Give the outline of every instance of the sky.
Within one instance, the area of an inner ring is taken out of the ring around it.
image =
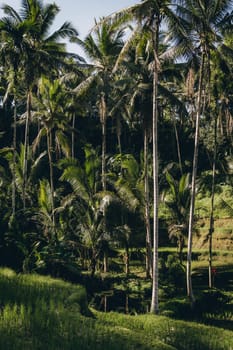
[[[44,4],[47,3],[51,3],[55,2],[59,6],[60,10],[55,20],[54,25],[52,29],[55,30],[59,28],[66,20],[72,23],[74,27],[78,30],[80,38],[83,39],[88,33],[94,24],[94,19],[98,20],[102,17],[110,14],[116,11],[121,9],[135,4],[140,2],[140,0],[43,0]],[[21,0],[6,0],[2,1],[0,0],[0,7],[1,9],[3,4],[9,5],[18,11],[21,5]],[[70,52],[74,52],[83,55],[80,49],[76,45],[72,44],[68,44],[67,48]],[[3,12],[0,8],[0,17],[3,17]]]

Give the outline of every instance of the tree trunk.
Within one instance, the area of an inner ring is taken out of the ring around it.
[[[12,213],[13,217],[15,216],[16,206],[16,174],[15,176],[16,170],[16,140],[17,142],[16,127],[17,109],[16,101],[14,101],[14,112],[13,131],[13,165],[12,184]]]
[[[103,269],[104,273],[107,273],[108,271],[108,252],[106,251],[104,251],[103,264]]]
[[[211,199],[210,218],[209,235],[209,261],[208,270],[209,284],[209,288],[212,288],[213,286],[212,264],[212,238],[214,230],[214,207],[215,187],[216,162],[217,142],[217,119],[215,116],[214,133],[214,148],[213,157],[212,176],[212,180]]]
[[[180,147],[178,132],[177,130],[176,123],[174,116],[172,116],[173,123],[175,132],[176,143],[177,147],[177,152],[179,164],[181,175],[181,176],[183,175],[182,162]]]
[[[23,205],[23,209],[27,208],[26,207],[26,197],[27,177],[27,166],[28,158],[29,138],[29,123],[31,119],[31,92],[29,88],[27,95],[27,105],[26,120],[25,127],[24,146],[24,151],[23,170],[23,187],[22,191]]]
[[[54,237],[55,241],[57,241],[57,237],[55,223],[54,204],[54,189],[53,172],[52,153],[52,139],[51,130],[47,130],[47,148],[49,163],[50,177],[50,181],[51,199],[51,211],[53,230]]]
[[[195,142],[194,146],[193,167],[192,172],[191,195],[190,210],[189,219],[188,236],[187,259],[186,281],[187,287],[187,296],[189,297],[192,304],[195,302],[192,286],[191,270],[192,256],[192,240],[193,232],[194,212],[195,208],[196,186],[196,179],[198,160],[198,156],[199,134],[199,127],[201,111],[201,102],[203,82],[204,67],[205,59],[205,54],[203,51],[202,55],[200,73],[198,92],[197,103],[196,123],[195,130]]]
[[[129,268],[129,249],[130,248],[126,247],[124,258],[125,266],[125,270],[126,276],[128,276],[130,271]]]
[[[96,269],[97,259],[97,253],[95,249],[93,247],[92,251],[91,262],[91,277],[93,277],[95,273]]]
[[[178,240],[178,252],[180,264],[182,265],[183,261],[183,255],[184,241],[183,237],[180,237]]]
[[[158,200],[159,196],[158,185],[158,126],[158,103],[157,99],[158,95],[158,48],[159,21],[157,17],[154,29],[152,35],[154,35],[153,39],[154,55],[154,61],[153,84],[153,128],[152,132],[153,148],[153,202],[154,206],[153,211],[153,269],[152,288],[151,309],[151,313],[158,314],[159,310],[158,293],[158,279],[159,275],[158,262]]]
[[[74,151],[75,143],[75,131],[74,133],[75,126],[75,122],[76,116],[75,118],[75,113],[73,113],[72,122],[72,141],[71,152],[71,156],[73,160],[75,156],[75,149]]]
[[[102,187],[103,191],[106,191],[106,105],[105,98],[104,94],[102,94],[100,104],[100,114],[102,129]]]
[[[119,116],[116,121],[116,129],[117,139],[118,149],[120,156],[122,153],[121,138],[121,122]]]
[[[146,236],[146,277],[148,278],[152,278],[152,245],[151,239],[150,218],[150,210],[149,195],[149,191],[148,170],[148,131],[146,127],[145,126],[144,135],[144,179],[145,199],[145,216]]]

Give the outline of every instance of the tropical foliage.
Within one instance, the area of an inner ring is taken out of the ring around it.
[[[97,273],[108,271],[109,258],[118,252],[123,259],[126,274],[130,275],[130,259],[131,247],[143,251],[144,272],[152,287],[151,312],[159,313],[159,244],[163,239],[171,245],[178,244],[180,263],[183,263],[183,251],[187,244],[187,295],[194,301],[191,273],[193,235],[199,210],[195,205],[197,196],[211,196],[211,206],[205,213],[213,225],[215,203],[214,192],[222,186],[232,184],[232,151],[233,105],[232,91],[233,59],[232,42],[233,4],[231,0],[196,1],[182,0],[171,1],[145,0],[97,21],[85,39],[81,40],[72,24],[66,22],[51,34],[51,27],[59,11],[57,4],[45,4],[38,0],[23,0],[19,12],[7,5],[3,6],[4,15],[0,20],[0,210],[0,263],[21,271],[46,273],[74,280],[82,275],[90,275],[94,278]],[[66,40],[73,41],[85,51],[86,59],[67,51]],[[213,230],[211,225],[209,237],[210,255]]]

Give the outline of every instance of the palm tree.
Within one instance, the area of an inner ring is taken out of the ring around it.
[[[70,155],[70,147],[67,133],[69,130],[68,117],[65,111],[64,102],[66,98],[66,94],[64,94],[64,88],[60,81],[57,79],[51,82],[46,78],[42,77],[39,82],[38,87],[38,95],[34,102],[35,106],[38,111],[33,113],[34,120],[39,120],[41,127],[33,145],[34,149],[35,150],[41,141],[42,137],[46,134],[47,144],[47,152],[49,164],[49,173],[51,193],[52,216],[55,230],[54,201],[54,179],[53,170],[54,154],[59,154],[61,150],[68,158]]]
[[[42,2],[38,0],[24,0],[22,4],[19,14],[10,6],[7,5],[3,6],[3,10],[6,15],[2,20],[1,30],[10,42],[14,50],[17,51],[20,64],[17,68],[22,70],[24,82],[26,87],[27,102],[26,103],[25,130],[25,137],[24,141],[25,145],[24,164],[24,193],[25,189],[27,171],[28,133],[29,123],[31,119],[31,110],[32,90],[37,78],[43,73],[50,75],[58,65],[64,64],[64,58],[71,56],[65,52],[65,44],[59,40],[66,38],[72,39],[77,37],[77,32],[70,23],[66,22],[57,30],[50,34],[51,28],[55,18],[59,11],[57,4],[49,4],[44,6]],[[24,208],[25,206],[25,198],[24,200]]]
[[[129,263],[129,243],[132,229],[127,219],[127,213],[135,213],[145,224],[146,230],[148,223],[147,221],[149,218],[145,216],[145,208],[147,204],[144,193],[145,180],[144,179],[144,165],[141,166],[132,154],[118,154],[110,158],[111,167],[109,170],[112,172],[108,172],[108,179],[116,192],[121,204],[121,221],[113,231],[118,235],[126,250],[126,262]],[[146,251],[146,272],[148,278],[150,273],[151,266],[148,266],[148,251]],[[128,267],[127,265],[126,271],[128,271]],[[150,257],[149,260],[151,263]]]
[[[183,174],[179,180],[175,180],[175,178],[168,172],[166,172],[166,179],[168,183],[169,187],[165,190],[163,195],[165,204],[168,208],[171,215],[171,218],[168,229],[170,238],[175,238],[177,241],[178,251],[180,263],[182,264],[183,258],[183,249],[185,244],[185,240],[188,235],[188,217],[190,201],[190,174]]]
[[[56,238],[54,237],[55,225],[54,214],[54,210],[55,212],[53,195],[52,189],[49,183],[46,179],[42,179],[39,183],[38,200],[38,211],[35,216],[36,221],[42,228],[43,233],[47,241],[49,242],[55,239],[56,242]]]
[[[78,41],[91,61],[92,69],[91,75],[87,79],[86,84],[83,82],[74,90],[78,92],[84,87],[86,88],[90,83],[96,82],[98,91],[97,104],[101,124],[102,136],[102,189],[106,191],[106,126],[107,118],[109,114],[112,84],[111,83],[113,79],[112,74],[115,62],[123,45],[123,39],[124,30],[118,30],[118,26],[110,20],[102,22],[101,26],[96,27],[91,34],[90,34],[82,41]]]
[[[112,15],[112,17],[125,22],[136,21],[138,24],[120,54],[115,69],[117,68],[117,65],[124,55],[125,50],[129,48],[135,36],[142,36],[142,33],[147,33],[148,39],[151,43],[152,47],[153,61],[152,69],[153,83],[152,121],[153,163],[153,272],[152,289],[151,312],[154,313],[159,313],[158,292],[158,200],[159,196],[158,179],[158,97],[158,85],[160,68],[159,53],[160,33],[162,22],[166,20],[169,31],[173,35],[178,35],[179,39],[177,47],[182,47],[184,51],[187,37],[183,35],[185,30],[184,24],[174,13],[170,1],[150,0],[145,0],[140,3],[128,8],[122,10]]]
[[[130,113],[133,117],[139,117],[139,121],[143,126],[143,140],[144,144],[143,149],[143,161],[144,167],[143,171],[144,181],[144,188],[145,208],[144,212],[146,232],[146,275],[152,277],[152,248],[151,235],[150,212],[150,199],[149,176],[149,143],[151,139],[151,123],[152,103],[151,98],[152,84],[151,73],[148,67],[151,63],[149,54],[145,52],[145,46],[140,52],[140,56],[135,58],[135,62],[134,66],[130,60],[127,72],[131,77],[131,85],[128,91],[134,91],[133,95],[130,98],[130,104],[131,108]]]
[[[68,182],[71,186],[73,192],[68,196],[76,209],[74,214],[78,215],[77,230],[81,237],[84,247],[91,252],[90,263],[92,276],[95,273],[97,261],[103,246],[103,242],[109,241],[109,235],[106,229],[106,216],[109,207],[115,199],[114,195],[110,192],[104,191],[101,190],[100,175],[101,164],[98,156],[98,152],[93,149],[89,144],[84,147],[85,159],[83,166],[73,159],[63,163],[65,167],[60,180]]]
[[[18,152],[11,148],[3,148],[1,151],[7,161],[12,175],[15,179],[15,187],[16,185],[15,192],[16,190],[15,197],[15,208],[16,212],[20,210],[20,207],[18,199],[19,197],[23,203],[23,175],[24,153],[24,145],[20,143]],[[27,185],[27,191],[25,194],[26,199],[30,207],[32,207],[34,202],[34,198],[37,188],[37,182],[39,175],[39,170],[38,170],[42,160],[44,159],[46,152],[42,152],[35,158],[33,158],[31,148],[29,150],[28,170]]]
[[[189,220],[188,245],[187,262],[187,294],[193,304],[195,300],[193,293],[191,275],[192,247],[192,236],[195,204],[196,182],[198,159],[199,129],[201,115],[205,113],[206,104],[208,104],[208,98],[210,78],[210,66],[211,50],[216,50],[222,41],[221,28],[222,30],[224,24],[229,18],[229,14],[233,4],[231,0],[218,1],[218,0],[210,1],[178,1],[177,11],[186,23],[186,28],[189,29],[189,34],[192,39],[193,48],[193,52],[196,50],[200,56],[199,80],[196,101],[195,141],[194,149],[191,191],[191,198]]]
[[[19,65],[20,65],[21,50],[20,43],[22,39],[22,31],[13,18],[3,17],[5,18],[0,19],[0,39],[1,43],[0,50],[0,56],[2,64],[4,68],[4,74],[6,75],[7,87],[3,101],[5,104],[11,94],[12,104],[14,110],[13,115],[13,145],[14,152],[13,163],[15,168],[16,158],[16,145],[17,137],[16,132],[17,110],[18,98],[17,94],[18,80],[20,77]],[[12,215],[15,216],[16,204],[16,186],[15,171],[13,171],[12,176]]]

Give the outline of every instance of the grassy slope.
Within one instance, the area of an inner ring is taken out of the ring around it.
[[[65,350],[70,349],[89,350],[137,350],[148,350],[152,349],[163,350],[170,350],[174,349],[185,350],[207,349],[216,350],[228,350],[233,349],[233,332],[189,322],[173,320],[167,317],[148,315],[132,316],[115,313],[102,313],[93,311],[92,315],[88,310],[85,292],[82,286],[73,285],[63,281],[35,275],[16,275],[13,271],[6,269],[0,269],[0,292],[1,302],[0,325],[0,349],[8,350],[38,350]]]

